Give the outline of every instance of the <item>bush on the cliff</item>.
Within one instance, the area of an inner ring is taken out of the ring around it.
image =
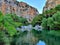
[[[33,19],[32,24],[34,26],[37,24],[41,25],[42,20],[43,16],[44,15],[40,14],[38,15]]]

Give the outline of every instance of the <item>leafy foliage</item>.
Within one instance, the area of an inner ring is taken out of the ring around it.
[[[41,24],[44,30],[45,28],[46,30],[47,24],[47,19],[45,18],[44,17]]]
[[[47,20],[47,26],[49,26],[50,30],[54,27],[54,21],[52,17],[49,17]]]
[[[55,8],[48,10],[45,11],[44,14],[46,17],[45,17],[47,21],[48,22],[44,23],[44,19],[43,21],[42,19],[42,23],[41,23],[43,27],[48,29],[49,30],[53,29],[54,30],[60,30],[60,5],[57,5]],[[47,27],[45,26],[46,25],[47,25]],[[44,25],[42,24],[44,24],[46,24]]]
[[[58,11],[60,11],[60,5],[58,5],[54,8]]]
[[[59,30],[60,28],[60,12],[58,12],[53,15],[54,23],[55,30]]]
[[[16,35],[18,38],[17,34],[17,32],[16,28],[20,26],[25,25],[25,24],[23,23],[28,21],[24,18],[19,17],[14,14],[9,14],[3,15],[1,11],[0,13],[0,40],[3,40],[0,42],[2,42],[6,45],[10,45],[11,41],[12,43],[14,39],[15,41],[16,36],[13,40],[13,37]],[[15,15],[15,16],[14,17],[14,15]]]
[[[41,13],[40,15],[38,15],[33,19],[32,24],[34,26],[37,24],[41,25],[42,20],[43,16]]]

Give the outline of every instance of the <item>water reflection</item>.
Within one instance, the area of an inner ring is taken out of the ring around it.
[[[20,36],[17,41],[16,44],[17,45],[36,45],[37,41],[38,43],[38,38],[34,36],[32,32],[27,32],[27,34],[22,36],[23,37]]]
[[[37,44],[38,45],[46,45],[45,42],[40,40]]]
[[[39,31],[32,29],[34,30],[28,31],[23,31],[19,32],[20,34],[16,42],[16,45],[60,45],[60,37],[53,36],[49,34],[48,35],[48,31]]]
[[[17,41],[16,44],[17,45],[36,45],[38,43],[36,42],[40,43],[38,42],[40,38],[41,37],[40,34],[42,30],[42,26],[36,25],[34,28],[32,25],[28,25],[26,26],[21,26],[21,28],[16,28],[17,30],[23,32],[23,34],[20,35],[24,35],[22,37],[20,36]],[[25,36],[24,33],[26,31],[27,31],[27,34]]]
[[[42,31],[42,26],[38,25],[34,25],[36,26],[34,28],[32,25],[29,25],[25,26],[21,26],[21,28],[15,28],[18,30],[24,31],[23,32],[27,30],[28,31],[30,31],[34,29],[38,31]]]

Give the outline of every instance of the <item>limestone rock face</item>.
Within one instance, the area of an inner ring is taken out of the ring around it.
[[[60,0],[47,0],[45,7],[44,7],[43,11],[50,10],[50,9],[55,7],[56,6],[60,4]]]
[[[15,0],[0,0],[0,11],[4,12],[3,13],[3,14],[10,13],[14,13],[19,16],[21,16],[25,18],[27,18],[28,22],[31,22],[34,17],[38,14],[39,14],[38,10],[35,8],[31,6],[26,3],[22,2],[19,2]]]

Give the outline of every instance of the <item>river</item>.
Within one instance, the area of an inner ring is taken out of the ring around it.
[[[40,30],[36,30],[34,29],[30,30],[32,27],[33,26],[29,25],[30,27],[27,28],[27,29],[23,28],[24,29],[25,29],[23,32],[22,30],[22,35],[24,36],[20,36],[17,41],[16,44],[17,45],[60,45],[60,37],[56,37],[52,35],[47,34],[48,32],[49,31]],[[27,30],[28,28],[30,29],[28,30]],[[39,27],[38,29],[40,29]],[[21,29],[21,28],[20,27],[20,29]]]

